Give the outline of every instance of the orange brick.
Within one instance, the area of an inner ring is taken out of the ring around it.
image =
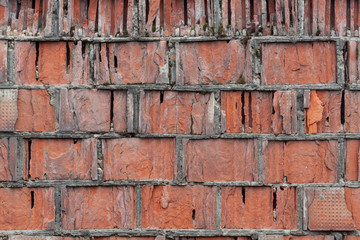
[[[17,146],[18,146],[16,138],[0,138],[0,165],[2,166],[0,169],[0,181],[16,181],[17,179]]]

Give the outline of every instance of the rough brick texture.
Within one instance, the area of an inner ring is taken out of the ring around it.
[[[360,0],[0,0],[0,150],[0,240],[360,240],[360,62],[359,57]]]

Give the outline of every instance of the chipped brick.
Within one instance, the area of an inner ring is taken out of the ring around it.
[[[17,146],[18,146],[16,138],[0,138],[0,166],[1,164],[0,173],[0,181],[16,181],[17,179]]]
[[[113,186],[115,187],[87,187],[63,188],[61,193],[62,197],[62,227],[67,230],[85,229],[100,228],[98,229],[119,228],[135,228],[135,191],[133,187]]]
[[[171,180],[175,178],[176,174],[176,148],[175,139],[165,138],[158,139],[123,138],[121,139],[107,139],[102,141],[102,150],[104,166],[104,180]]]
[[[261,84],[265,85],[284,84],[282,85],[295,84],[325,84],[336,83],[336,47],[334,42],[312,42],[310,43],[268,43],[262,44],[261,50],[262,48]]]
[[[140,42],[116,43],[100,43],[95,45],[94,80],[95,84],[124,84],[147,83],[155,83],[162,84],[169,83],[168,74],[168,50],[166,41]]]
[[[214,130],[214,103],[215,101],[213,93],[208,94],[189,92],[179,92],[167,91],[163,92],[155,91],[148,91],[144,92],[141,92],[140,101],[140,132],[145,133],[172,133],[195,134],[212,134]]]
[[[234,40],[228,42],[224,41],[208,42],[180,43],[177,51],[176,68],[177,84],[193,85],[196,84],[217,84],[236,83],[240,84],[249,83],[252,81],[251,77],[252,75],[250,55],[248,51],[250,41],[247,47],[243,45],[240,41]]]
[[[351,181],[360,181],[360,140],[352,140],[348,139],[347,141],[346,139],[346,151],[345,170],[345,174],[346,180]]]
[[[59,130],[64,131],[80,131],[101,132],[105,132],[110,130],[110,92],[92,89],[60,89],[60,97]]]
[[[344,126],[345,132],[350,133],[356,133],[360,132],[360,125],[359,121],[360,117],[360,112],[358,109],[360,105],[360,92],[358,91],[349,91],[345,90],[345,96],[344,94],[345,101],[344,106],[345,104],[345,109],[344,114],[345,112],[344,121],[345,119]]]
[[[213,139],[211,140],[183,140],[184,148],[184,158],[185,168],[184,173],[186,177],[187,181],[194,182],[221,181],[258,181],[257,158],[257,142],[252,139],[239,139],[235,140],[231,139]]]
[[[39,180],[49,180],[90,179],[97,180],[97,164],[96,139],[32,139],[30,140],[25,140],[23,146],[23,158],[24,179]]]
[[[270,141],[263,144],[263,159],[264,183],[280,183],[284,182],[295,183],[317,183],[338,182],[338,177],[339,160],[338,151],[338,141],[288,141],[284,142],[280,141]]]
[[[215,229],[216,225],[216,187],[196,186],[168,186],[144,186],[142,189],[141,198],[142,202],[141,219],[141,228],[160,228],[183,229]]]
[[[276,188],[275,195],[271,187],[222,187],[222,203],[221,228],[238,229],[297,229],[297,192],[296,188]]]

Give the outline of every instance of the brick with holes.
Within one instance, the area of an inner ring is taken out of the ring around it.
[[[96,139],[92,138],[90,139],[32,139],[24,140],[23,145],[23,159],[24,179],[39,180],[67,180],[88,179],[97,180],[97,162]]]
[[[0,230],[50,230],[55,228],[55,211],[54,188],[0,188],[0,207],[1,211],[0,220]]]
[[[0,131],[4,131],[5,132],[10,131],[14,131],[15,126],[17,118],[18,118],[18,107],[17,103],[18,97],[18,90],[14,89],[1,89],[0,92]]]
[[[297,229],[297,189],[293,187],[278,187],[274,189],[270,187],[223,187],[222,192],[221,201],[222,205],[221,209],[221,227],[228,229]]]
[[[128,186],[98,187],[76,187],[62,188],[61,192],[62,204],[62,227],[67,230],[86,229],[106,229],[113,228],[130,229],[135,227],[135,191],[134,187]]]

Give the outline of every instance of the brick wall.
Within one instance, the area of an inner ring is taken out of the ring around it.
[[[0,170],[0,239],[5,240],[289,240],[360,240],[360,61],[359,54],[360,2],[355,0],[23,0],[0,0]]]

